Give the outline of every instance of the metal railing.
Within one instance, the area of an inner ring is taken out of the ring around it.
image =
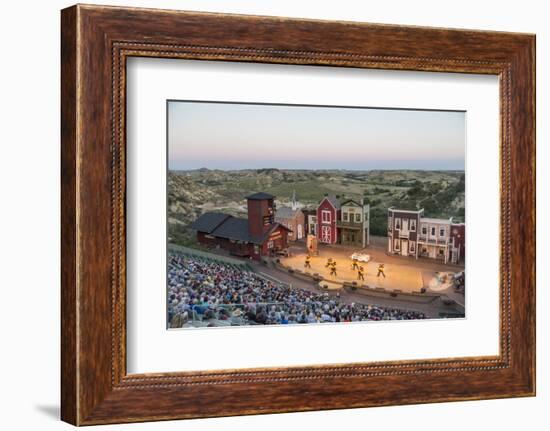
[[[419,242],[423,242],[432,245],[446,245],[450,244],[450,238],[446,237],[445,236],[442,240],[439,236],[435,238],[424,235],[419,235],[418,240]]]
[[[347,221],[337,220],[337,226],[340,227],[346,228],[357,229],[359,230],[363,228],[363,222]]]
[[[399,229],[399,237],[402,238],[410,238],[410,233],[416,233],[416,231],[412,230],[405,230],[401,229],[400,231]]]

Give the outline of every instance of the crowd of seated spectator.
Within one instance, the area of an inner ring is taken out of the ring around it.
[[[352,322],[370,320],[404,320],[425,318],[424,313],[357,303],[347,303],[324,292],[318,293],[273,282],[243,267],[197,257],[170,253],[168,259],[168,325],[173,328],[192,326],[195,321],[207,322],[201,326],[218,326],[223,323],[234,325],[319,323],[330,322]]]

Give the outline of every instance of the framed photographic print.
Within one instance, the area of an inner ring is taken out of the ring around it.
[[[526,396],[535,394],[535,36],[520,34],[80,5],[62,10],[62,420],[80,425]]]

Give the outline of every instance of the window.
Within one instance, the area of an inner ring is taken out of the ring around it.
[[[317,217],[315,216],[311,216],[311,221],[312,223],[316,223],[317,221]]]
[[[431,236],[435,236],[436,234],[436,229],[435,227],[431,227]]]
[[[400,218],[396,218],[395,221],[395,229],[399,230],[401,227],[401,220]]]
[[[343,212],[342,214],[343,218],[343,221],[347,222],[349,218],[348,214],[347,212]]]
[[[426,225],[422,225],[421,232],[423,235],[427,235],[427,227]]]
[[[356,213],[355,216],[355,222],[361,222],[361,215],[360,213]]]
[[[410,222],[410,230],[412,231],[416,231],[416,221],[415,219],[411,219]]]
[[[400,241],[399,239],[395,239],[394,242],[394,247],[395,251],[399,251],[400,249]]]
[[[439,233],[440,237],[444,237],[445,235],[445,229],[443,226],[441,229],[440,227]]]
[[[411,241],[409,243],[409,249],[410,253],[415,253],[415,242]]]
[[[322,222],[325,223],[330,223],[331,221],[331,215],[330,211],[326,210],[322,210]]]
[[[390,215],[388,218],[388,228],[391,232],[392,228],[392,218]]]
[[[444,250],[445,252],[444,248],[439,248],[439,255],[442,256],[444,255]]]
[[[274,245],[274,243],[271,239],[269,242],[268,240],[267,247],[269,249],[273,249]]]

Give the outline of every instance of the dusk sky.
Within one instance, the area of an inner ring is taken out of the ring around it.
[[[351,170],[398,169],[465,170],[465,112],[429,111],[326,107],[208,103],[169,101],[168,108],[169,170],[188,170],[202,168],[229,170],[267,168],[292,169],[340,169]]]

